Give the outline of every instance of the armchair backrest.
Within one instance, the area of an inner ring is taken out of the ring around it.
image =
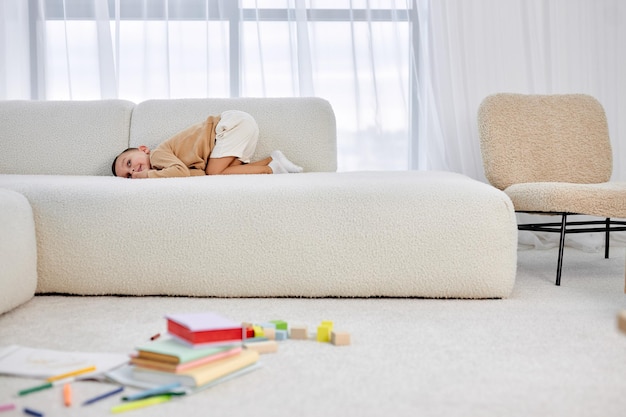
[[[478,124],[482,157],[486,177],[491,184],[500,189],[505,189],[515,183],[546,182],[599,183],[609,181],[612,173],[612,152],[605,113],[601,104],[592,96],[581,94],[549,95],[531,95],[502,93],[489,96],[482,101],[478,113]]]

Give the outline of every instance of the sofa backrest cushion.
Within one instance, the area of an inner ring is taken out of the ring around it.
[[[11,100],[0,102],[0,174],[101,175],[111,175],[111,162],[118,152],[127,146],[129,138],[130,120],[134,103],[122,100],[75,101],[33,101]]]
[[[146,145],[151,149],[175,134],[191,125],[204,120],[208,115],[216,115],[227,110],[240,110],[250,113],[256,120],[259,126],[259,142],[253,159],[257,160],[268,156],[272,150],[279,149],[291,160],[308,171],[337,171],[336,126],[334,113],[329,103],[321,98],[307,97],[305,98],[230,98],[149,100],[138,104],[133,112],[130,133],[130,146]]]

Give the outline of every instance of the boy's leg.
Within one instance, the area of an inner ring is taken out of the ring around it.
[[[301,173],[303,170],[303,168],[295,164],[288,159],[286,157],[280,150],[276,150],[272,152],[270,156],[272,160],[276,161],[290,173]]]
[[[252,162],[251,162],[247,165],[260,165],[265,166],[269,165],[272,160],[271,156],[266,158],[258,161]]]
[[[235,157],[223,157],[219,158],[209,158],[205,172],[208,175],[222,175],[245,174],[272,174],[272,169],[267,166],[267,164],[258,164],[267,160],[271,162],[271,158],[266,158],[266,160],[258,161],[255,163],[247,164],[243,164]]]

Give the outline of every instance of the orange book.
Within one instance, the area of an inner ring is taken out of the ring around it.
[[[174,373],[180,373],[198,366],[240,353],[242,350],[242,346],[237,346],[229,349],[222,349],[215,353],[193,360],[182,363],[175,363],[141,357],[139,355],[131,357],[131,363],[139,367]]]
[[[259,353],[251,350],[244,350],[237,354],[175,374],[173,373],[138,367],[133,367],[133,377],[139,380],[166,385],[177,382],[184,386],[191,387],[199,387],[210,383],[253,365],[256,364],[259,358]]]

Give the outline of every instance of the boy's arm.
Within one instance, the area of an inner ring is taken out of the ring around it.
[[[208,116],[204,122],[198,123],[186,128],[159,145],[151,154],[150,161],[153,169],[148,172],[148,178],[183,177],[205,175],[206,162],[210,155],[215,139],[215,127],[221,116]]]
[[[172,153],[160,147],[153,151],[151,158],[152,170],[148,171],[148,178],[186,177],[191,176],[192,174],[187,166],[177,157]]]

